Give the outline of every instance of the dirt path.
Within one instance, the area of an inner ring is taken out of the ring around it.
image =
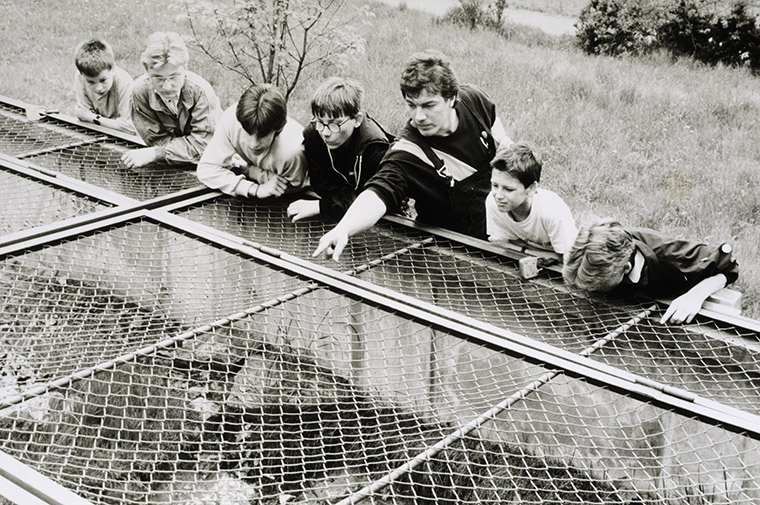
[[[507,8],[505,12],[505,19],[509,22],[534,27],[552,35],[575,35],[576,31],[574,24],[576,19],[569,17],[551,15],[543,13],[520,9]],[[401,4],[406,4],[406,8],[424,11],[436,15],[442,15],[460,3],[456,0],[373,0],[397,7]]]

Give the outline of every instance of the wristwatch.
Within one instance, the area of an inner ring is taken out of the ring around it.
[[[100,121],[101,117],[99,114],[96,114],[93,120],[93,123],[96,125],[101,125]]]

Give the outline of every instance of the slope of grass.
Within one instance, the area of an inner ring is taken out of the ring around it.
[[[508,40],[496,34],[432,23],[430,15],[371,3],[375,16],[364,29],[368,52],[354,59],[348,68],[330,68],[308,71],[291,99],[290,114],[302,122],[309,120],[308,96],[322,78],[337,72],[365,82],[367,110],[393,130],[404,121],[404,105],[396,84],[402,64],[411,53],[434,46],[449,54],[461,82],[477,83],[490,93],[512,138],[533,140],[544,153],[545,169],[542,184],[564,196],[580,223],[596,216],[615,216],[628,225],[650,226],[675,235],[713,242],[732,242],[743,273],[735,287],[744,293],[744,314],[760,318],[760,260],[755,253],[760,247],[760,145],[756,135],[760,113],[757,78],[742,70],[719,67],[711,68],[688,61],[673,61],[663,54],[644,59],[619,59],[586,56],[564,40],[552,41],[531,30],[517,30]],[[134,0],[126,10],[113,0],[95,3],[85,0],[28,2],[0,0],[4,15],[0,21],[0,39],[5,50],[0,58],[0,94],[68,111],[72,111],[73,47],[84,38],[101,35],[113,44],[120,64],[134,75],[139,73],[138,57],[145,37],[154,30],[189,31],[176,17],[180,10],[157,6],[148,0]],[[246,83],[194,51],[190,67],[213,83],[224,105],[234,102]]]

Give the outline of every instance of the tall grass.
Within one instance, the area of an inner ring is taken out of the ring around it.
[[[717,243],[732,242],[742,271],[736,288],[743,292],[743,310],[748,317],[760,318],[760,186],[760,142],[757,135],[760,107],[757,78],[742,69],[713,68],[659,54],[643,59],[616,59],[584,55],[565,39],[548,39],[534,30],[514,30],[507,39],[497,34],[432,23],[429,14],[372,4],[376,17],[364,28],[368,52],[345,69],[329,68],[308,72],[291,99],[290,112],[297,120],[308,121],[308,96],[322,78],[336,72],[360,79],[366,86],[366,106],[370,113],[393,130],[403,123],[405,108],[396,84],[401,66],[410,53],[427,48],[439,48],[450,56],[461,82],[475,83],[487,90],[497,104],[498,112],[513,138],[533,140],[542,150],[546,162],[542,184],[564,196],[580,223],[597,216],[615,216],[628,225],[648,226],[676,235]],[[84,38],[101,35],[113,44],[120,64],[134,75],[140,73],[138,58],[145,37],[154,30],[188,31],[175,17],[179,12],[147,0],[133,0],[127,9],[115,0],[58,2],[53,0],[29,2],[0,0],[4,16],[0,21],[0,40],[5,50],[0,61],[0,94],[68,111],[72,110],[73,47]],[[198,53],[192,53],[190,67],[213,83],[224,105],[234,102],[245,84]]]

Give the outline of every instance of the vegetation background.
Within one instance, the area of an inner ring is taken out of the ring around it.
[[[347,67],[327,66],[307,72],[291,98],[290,114],[303,123],[309,120],[308,102],[311,91],[328,75],[341,74],[360,79],[366,86],[366,106],[370,113],[391,129],[397,129],[404,121],[404,105],[396,82],[402,64],[412,52],[436,47],[450,56],[460,81],[478,84],[491,95],[512,138],[532,140],[542,150],[545,162],[542,185],[559,193],[572,208],[580,224],[594,217],[614,216],[627,225],[652,227],[677,236],[733,245],[742,271],[735,288],[743,292],[743,314],[760,319],[760,136],[760,81],[744,69],[712,67],[658,53],[642,58],[614,58],[583,55],[570,37],[553,37],[529,28],[511,26],[504,35],[434,22],[429,14],[369,2],[372,17],[367,17],[361,31],[366,41],[366,52],[353,58]],[[71,113],[75,102],[71,86],[74,76],[73,47],[84,38],[103,37],[113,45],[120,65],[135,76],[141,73],[138,59],[147,35],[159,29],[189,34],[176,3],[147,0],[35,0],[0,0],[1,94]],[[191,53],[190,68],[210,80],[225,106],[232,104],[246,85],[241,78],[227,71],[196,51]],[[521,0],[509,5],[575,17],[586,1]],[[366,1],[352,0],[353,5],[366,5]]]

